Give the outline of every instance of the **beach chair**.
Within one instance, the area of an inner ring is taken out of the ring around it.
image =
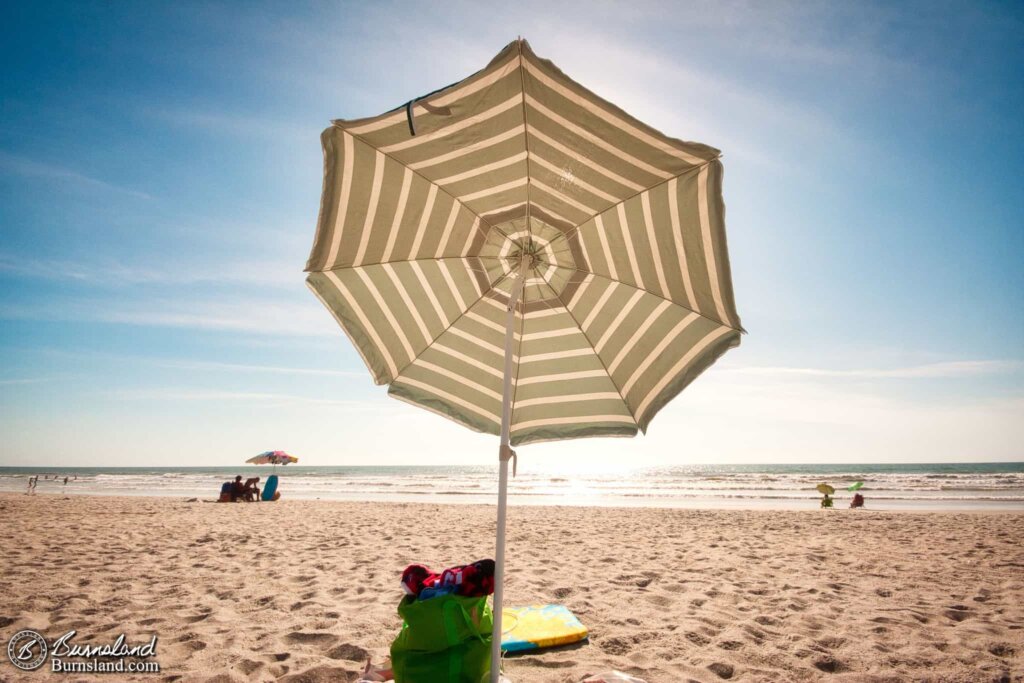
[[[217,502],[231,502],[231,495],[233,483],[234,482],[228,481],[223,483],[220,492],[219,497]]]

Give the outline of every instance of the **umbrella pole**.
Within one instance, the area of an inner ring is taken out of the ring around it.
[[[513,284],[507,309],[505,347],[505,358],[500,449],[499,450],[499,481],[495,565],[495,584],[493,600],[493,620],[490,679],[491,683],[498,683],[500,673],[502,626],[503,588],[507,500],[508,462],[513,455],[510,445],[510,437],[515,310],[522,292],[529,263],[529,259],[523,258],[520,264],[519,277]]]

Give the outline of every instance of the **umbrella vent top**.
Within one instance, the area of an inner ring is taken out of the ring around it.
[[[497,291],[507,296],[522,259],[528,259],[528,273],[525,285],[526,294],[523,300],[538,304],[548,301],[555,303],[572,282],[578,282],[585,274],[578,274],[577,259],[578,242],[567,238],[565,230],[554,227],[537,216],[515,218],[493,226],[478,254],[487,271],[488,279]]]

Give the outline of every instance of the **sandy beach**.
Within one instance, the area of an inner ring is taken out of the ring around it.
[[[507,600],[512,604],[563,602],[591,629],[588,644],[505,660],[512,681],[578,682],[589,674],[616,668],[651,681],[992,681],[1024,679],[1024,513],[887,513],[867,511],[752,511],[512,507],[509,516]],[[398,629],[399,573],[414,561],[438,568],[493,555],[494,507],[317,501],[224,505],[169,499],[0,495],[0,533],[4,549],[0,634],[5,644],[16,631],[30,627],[53,639],[74,628],[78,643],[107,642],[123,632],[132,644],[156,637],[161,673],[136,676],[139,680],[226,681],[353,681],[368,653],[381,660]],[[33,680],[90,680],[88,676],[46,673],[45,668],[28,676]],[[0,680],[16,680],[16,669],[3,660]]]

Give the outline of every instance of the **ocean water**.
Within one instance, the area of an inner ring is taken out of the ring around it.
[[[844,488],[856,481],[866,482],[861,491],[870,509],[991,509],[1024,510],[1024,463],[788,465],[695,465],[634,468],[595,467],[584,470],[541,469],[521,464],[517,477],[510,478],[509,493],[512,504],[727,508],[770,508],[809,509],[817,506],[816,485],[824,481],[836,487],[836,507],[845,507],[851,495]],[[409,502],[496,503],[497,466],[355,466],[333,467],[286,466],[277,468],[281,492],[285,498]],[[29,475],[41,474],[37,492],[71,495],[131,495],[215,498],[222,483],[238,475],[267,477],[273,470],[269,467],[156,468],[0,468],[0,491],[25,492]]]

